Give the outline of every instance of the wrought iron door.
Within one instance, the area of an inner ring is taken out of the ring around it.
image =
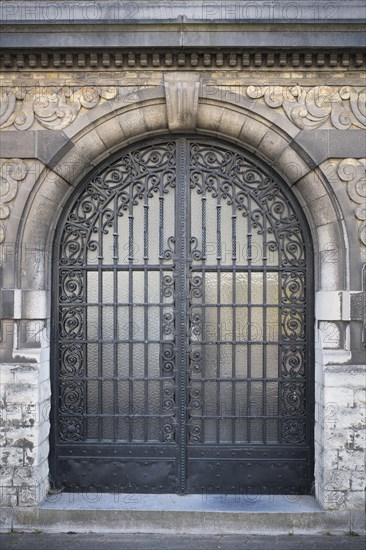
[[[312,479],[312,385],[311,372],[312,278],[311,248],[306,223],[293,196],[278,177],[244,151],[221,141],[177,136],[154,140],[128,148],[88,177],[70,203],[59,226],[56,242],[54,349],[53,406],[51,471],[53,482],[74,491],[167,492],[286,493],[309,492]]]

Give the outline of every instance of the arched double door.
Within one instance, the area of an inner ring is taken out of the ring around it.
[[[309,492],[312,480],[312,382],[311,378],[312,272],[311,246],[306,223],[290,190],[269,170],[244,151],[228,143],[197,137],[170,136],[140,143],[119,153],[87,178],[70,201],[58,228],[54,253],[54,359],[51,473],[54,483],[64,485],[67,490],[176,493],[302,493]]]

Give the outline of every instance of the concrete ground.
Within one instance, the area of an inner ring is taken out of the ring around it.
[[[116,550],[318,550],[366,550],[366,536],[336,535],[218,535],[207,536],[191,535],[142,534],[48,534],[36,532],[32,533],[13,533],[0,535],[0,546],[2,550]]]

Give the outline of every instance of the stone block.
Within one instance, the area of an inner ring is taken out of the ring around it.
[[[10,532],[13,528],[13,515],[12,506],[16,506],[16,501],[15,503],[11,503],[9,508],[5,503],[6,502],[2,502],[2,496],[0,492],[0,532]]]
[[[317,320],[337,320],[341,319],[341,292],[331,291],[316,291],[315,308],[315,313]]]
[[[44,461],[39,463],[37,467],[37,478],[40,485],[45,483],[45,481],[48,481],[49,471],[49,467],[48,456],[47,456]]]
[[[117,115],[117,119],[127,140],[130,139],[136,138],[139,136],[143,136],[146,131],[146,127],[144,117],[142,112],[140,108],[136,108],[131,110],[124,112],[119,115]]]
[[[48,291],[42,290],[23,290],[21,299],[22,301],[22,312],[21,319],[43,319],[47,318],[48,314],[47,308],[48,302]]]
[[[327,387],[327,383],[325,379],[324,396],[324,405],[334,404],[333,403],[337,405],[342,413],[344,413],[344,409],[349,408],[354,406],[353,397],[353,390],[349,388],[344,388],[340,393],[339,388]]]
[[[327,386],[342,387],[346,386],[349,388],[359,389],[362,391],[366,384],[366,373],[363,365],[342,365],[341,367],[336,365],[329,365],[324,370],[324,377]]]
[[[71,185],[67,182],[60,176],[48,168],[41,180],[39,192],[41,195],[46,197],[54,203],[60,208],[64,203],[73,189]]]
[[[39,395],[38,402],[43,402],[49,399],[51,395],[50,381],[48,380],[47,380],[39,384]]]
[[[322,422],[323,420],[323,413],[324,415],[323,406],[323,385],[319,384],[320,383],[315,383],[315,394],[316,410],[315,412],[317,421]]]
[[[24,232],[23,242],[22,240],[23,249],[21,269],[21,286],[24,288],[30,288],[41,289],[46,288],[46,273],[44,268],[48,260],[47,239],[50,227],[38,221],[38,223],[34,220],[29,220],[26,225]]]
[[[363,321],[364,313],[364,292],[353,291],[349,293],[349,310],[350,320],[354,320]]]
[[[37,469],[30,466],[19,466],[14,468],[13,484],[16,486],[26,485],[30,486],[36,484],[37,480]]]
[[[326,446],[323,453],[321,457],[321,461],[323,465],[323,476],[325,476],[328,472],[339,469],[338,468],[338,453],[336,449],[328,449]]]
[[[242,127],[239,138],[243,143],[244,145],[248,145],[252,148],[257,148],[259,144],[268,130],[268,127],[264,123],[253,118],[248,115],[246,115],[243,127]]]
[[[264,155],[267,160],[271,165],[274,164],[270,161],[277,161],[277,160],[288,146],[288,141],[279,134],[272,129],[268,129],[260,142],[258,146],[258,150]]]
[[[344,129],[340,130],[331,128],[332,129],[313,129],[312,131],[302,130],[299,134],[297,138],[298,143],[305,149],[318,164],[329,158],[345,158],[349,157],[360,158],[364,156],[365,144],[365,138],[362,139],[361,134],[365,132],[358,129],[356,130],[352,129],[348,130]]]
[[[324,446],[329,450],[331,449],[336,450],[343,449],[345,445],[346,440],[345,438],[345,434],[343,430],[339,428],[337,424],[329,426],[324,430],[323,436]]]
[[[32,443],[25,439],[19,439],[14,442],[14,446],[8,446],[0,448],[0,463],[6,467],[7,466],[17,467],[20,466],[32,466],[34,463],[34,448]]]
[[[38,418],[41,425],[42,425],[49,422],[51,405],[49,399],[48,399],[43,402],[39,404],[38,408],[39,414]]]
[[[36,404],[37,400],[37,386],[33,383],[19,382],[14,383],[8,383],[1,386],[6,395],[7,402],[14,403],[25,403]]]
[[[226,136],[230,136],[238,140],[240,135],[241,138],[241,133],[245,119],[244,115],[233,110],[227,111],[229,110],[224,110],[223,114],[220,121],[220,132]]]
[[[301,202],[308,204],[322,196],[324,196],[327,192],[324,183],[315,170],[313,170],[302,177],[298,180],[292,188],[293,192],[297,192],[297,196],[301,197]]]
[[[285,179],[289,183],[295,183],[311,171],[311,168],[290,145],[288,145],[274,164],[274,168],[282,173]]]
[[[0,133],[0,149],[2,158],[36,158],[37,156],[36,148],[37,140],[37,131],[32,130],[16,132],[4,129]]]
[[[82,136],[78,135],[72,139],[78,149],[89,162],[95,165],[109,152],[105,144],[99,136],[95,128],[93,128],[88,131],[84,132]]]
[[[39,465],[48,460],[50,448],[49,446],[49,442],[48,438],[44,439],[42,443],[33,449],[35,461],[35,465],[39,466]]]
[[[320,197],[311,203],[311,207],[312,217],[314,222],[317,227],[329,223],[336,222],[340,222],[340,215],[335,209],[331,200],[328,195],[325,195]]]
[[[342,469],[349,471],[359,471],[363,472],[365,468],[365,455],[364,448],[360,448],[356,450],[348,448],[338,450],[337,454],[338,458],[337,468],[341,470]]]
[[[347,498],[346,500],[347,506],[350,510],[359,509],[364,511],[365,507],[365,491],[363,490],[361,491],[351,491],[347,493]]]
[[[111,152],[119,148],[126,138],[124,133],[120,125],[114,116],[94,127],[99,136],[106,146]]]
[[[319,277],[317,287],[325,291],[333,291],[341,288],[343,277],[342,258],[343,260],[342,250],[333,241],[326,245],[325,249],[320,250],[319,254],[315,253],[315,265],[318,265]]]
[[[340,259],[339,244],[342,240],[341,233],[338,222],[333,222],[322,225],[316,228],[316,234],[318,241],[318,245],[321,256],[321,260],[322,264],[326,263],[335,265],[339,264]]]
[[[38,366],[38,373],[39,371],[38,379],[40,383],[45,380],[49,380],[50,376],[50,361],[49,363],[50,348],[48,347],[42,347],[41,350],[41,355],[40,357],[41,361]]]
[[[338,425],[346,430],[349,429],[358,434],[361,430],[365,429],[365,415],[366,413],[364,407],[353,406],[349,408],[343,409],[340,410],[339,420]],[[361,436],[357,435],[357,439]]]
[[[61,157],[59,161],[52,166],[50,166],[53,170],[58,175],[71,185],[74,186],[95,167],[93,163],[87,158],[83,154],[76,144],[74,147]]]
[[[198,101],[200,85],[200,77],[199,73],[191,72],[186,72],[183,74],[179,72],[163,73],[164,86],[166,99],[166,108],[169,130],[173,132],[176,131],[195,131],[197,123],[197,117]]]
[[[0,488],[0,510],[6,507],[14,507],[18,505],[18,488],[11,485],[8,485],[1,483]],[[3,523],[3,518],[0,522]]]
[[[345,509],[347,500],[347,491],[324,491],[323,501],[323,505],[326,510],[340,510]]]
[[[316,422],[314,430],[314,439],[320,447],[321,445],[322,447],[324,436],[324,432],[322,426],[317,422]]]
[[[70,141],[69,137],[63,132],[58,130],[37,130],[36,135],[36,157],[47,165],[55,161],[55,157],[57,157],[58,152],[62,151],[64,155],[66,151],[73,147],[73,145]],[[18,135],[16,141],[18,141]]]
[[[0,308],[2,319],[12,319],[14,316],[14,291],[9,289],[2,289],[0,292]]]
[[[18,506],[36,506],[40,500],[38,496],[39,490],[37,485],[28,485],[24,483],[18,486]]]
[[[168,131],[167,113],[165,104],[159,105],[155,104],[153,109],[146,107],[142,108],[142,110],[146,127],[149,132],[153,132],[165,130]]]
[[[352,491],[364,491],[365,489],[365,484],[366,480],[365,469],[363,471],[359,470],[355,470],[350,472],[351,474],[351,487],[350,487]]]
[[[346,437],[345,448],[351,452],[356,451],[360,451],[365,452],[366,447],[365,443],[364,430],[364,422],[357,428],[351,427],[346,433]],[[364,414],[363,417],[364,419]]]
[[[351,471],[340,470],[336,470],[328,471],[324,478],[324,491],[349,491],[351,483]]]
[[[339,349],[343,348],[344,343],[343,332],[343,327],[341,322],[319,321],[319,330],[321,334],[323,345],[323,350],[330,349]]]
[[[315,383],[322,387],[324,383],[324,371],[322,359],[322,353],[320,352],[316,352],[316,356],[315,373]],[[319,333],[317,330],[317,336],[319,339]],[[318,360],[321,359],[321,361]]]
[[[220,124],[221,119],[223,115],[223,109],[214,105],[200,103],[198,110],[197,121],[197,128],[212,131],[214,132],[219,130]]]
[[[33,427],[37,420],[37,386],[33,385],[34,392],[32,395],[32,400],[25,400],[19,399],[19,391],[12,392],[13,385],[18,391],[18,386],[22,387],[25,384],[6,384],[2,386],[2,395],[5,400],[0,409],[1,429],[8,429],[6,430]]]
[[[361,407],[366,407],[366,392],[365,388],[359,388],[361,389],[354,390],[354,401],[355,405],[357,405]]]

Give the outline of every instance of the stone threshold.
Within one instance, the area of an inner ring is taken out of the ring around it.
[[[7,509],[9,513],[7,522],[3,523],[3,530],[56,532],[63,533],[71,532],[158,533],[225,534],[265,534],[344,533],[351,530],[361,532],[363,528],[364,516],[361,511],[324,511],[313,496],[283,495],[188,495],[182,496],[167,494],[163,495],[141,494],[97,494],[63,493],[58,495],[48,496],[42,504],[35,508],[22,507]]]

